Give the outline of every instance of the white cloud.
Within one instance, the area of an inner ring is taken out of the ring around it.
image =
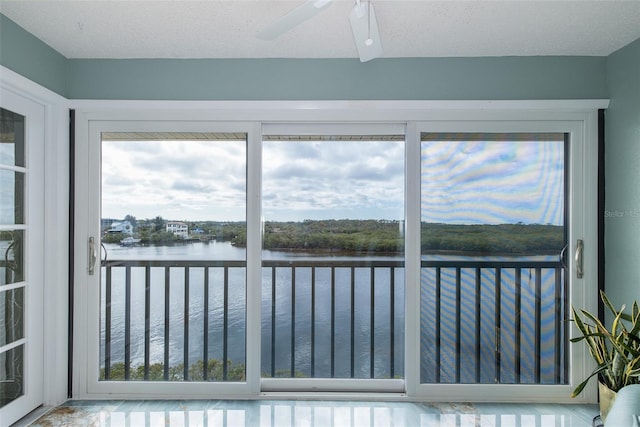
[[[459,142],[423,142],[422,155],[422,217],[423,221],[465,223],[563,223],[564,145],[560,142],[541,143]],[[127,213],[140,218],[152,218],[159,215],[167,219],[202,220],[244,220],[246,201],[246,143],[237,141],[109,141],[103,143],[102,188],[103,217],[123,218]],[[263,143],[263,217],[268,220],[294,220],[327,218],[400,219],[404,216],[404,142],[371,141],[267,141]]]
[[[245,190],[246,171],[245,143],[240,141],[103,141],[102,156],[102,201],[103,217],[121,218],[128,214],[141,218],[151,218],[161,216],[167,219],[202,220],[244,220],[246,200]]]
[[[266,220],[291,220],[341,218],[364,219],[402,219],[404,210],[404,157],[404,144],[400,142],[347,141],[268,141],[263,144],[263,214]]]

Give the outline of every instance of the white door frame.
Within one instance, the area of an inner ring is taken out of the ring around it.
[[[554,120],[537,120],[534,116],[522,121],[515,113],[513,120],[498,119],[494,120],[429,121],[415,123],[414,137],[410,149],[413,153],[411,169],[414,174],[412,181],[418,183],[417,188],[411,188],[418,195],[410,200],[419,202],[409,207],[416,231],[420,225],[420,136],[421,132],[520,133],[565,133],[569,135],[569,155],[566,166],[569,170],[568,183],[568,244],[566,256],[569,272],[566,278],[569,296],[568,304],[595,310],[597,306],[589,296],[597,295],[597,204],[597,116],[596,111],[582,115],[556,115]],[[419,371],[408,377],[414,380],[410,387],[410,393],[429,400],[460,401],[508,401],[569,402],[571,391],[592,371],[592,366],[584,361],[588,360],[584,346],[575,347],[568,343],[567,353],[570,358],[569,385],[449,384],[420,384]],[[420,277],[414,277],[408,282],[417,285],[418,289],[411,288],[413,307],[408,310],[415,318],[407,322],[412,330],[411,341],[420,342],[419,326],[420,300]],[[578,238],[584,241],[584,274],[582,278],[576,278],[575,251]],[[593,387],[572,401],[592,401],[595,391]],[[420,346],[414,346],[411,356],[411,366],[419,366]],[[419,241],[411,243],[418,246],[412,253],[419,254]],[[575,329],[570,325],[569,338],[575,335]],[[419,266],[420,259],[412,260]]]
[[[252,123],[259,147],[259,126],[264,123],[338,123],[342,122],[375,123],[403,122],[407,124],[407,199],[419,200],[419,186],[415,180],[419,175],[419,167],[412,163],[419,145],[419,129],[427,119],[431,123],[446,123],[457,122],[480,126],[493,122],[520,123],[543,122],[573,134],[572,147],[579,160],[571,160],[572,183],[584,185],[584,196],[573,201],[572,214],[582,210],[585,220],[580,229],[571,231],[570,242],[580,237],[585,243],[585,273],[582,282],[573,282],[573,290],[579,288],[582,292],[571,292],[570,303],[592,310],[597,306],[597,248],[597,110],[609,106],[607,101],[587,100],[583,101],[263,101],[74,101],[73,105],[78,109],[77,124],[77,159],[87,158],[91,135],[90,126],[91,121],[179,121],[219,123],[232,121]],[[487,400],[592,402],[596,400],[595,389],[588,389],[577,399],[570,400],[568,391],[591,370],[586,348],[569,347],[571,361],[571,384],[567,386],[520,386],[498,385],[458,386],[439,385],[431,391],[419,385],[418,319],[419,313],[419,240],[408,238],[406,258],[406,343],[405,362],[406,392],[384,398],[447,400]],[[89,235],[88,223],[79,216],[86,215],[86,207],[77,206],[75,232],[76,238],[75,275],[76,308],[74,388],[76,397],[85,398],[114,397],[104,390],[97,394],[87,388],[87,314],[81,309],[88,300],[86,273],[86,240]],[[419,224],[419,209],[407,201],[407,226]],[[87,181],[77,177],[77,198],[88,197]],[[247,388],[245,397],[269,397],[269,393],[261,393],[255,384]],[[259,179],[259,173],[250,168],[259,165],[259,153],[252,161],[249,157],[249,179]],[[234,397],[228,394],[212,394],[210,388],[207,397]],[[254,204],[257,210],[250,215],[259,215],[259,200]],[[548,387],[557,387],[557,391],[550,395]],[[256,372],[247,369],[247,378]],[[247,280],[260,280],[258,275]],[[100,167],[95,163],[87,168]],[[349,394],[354,399],[360,394]],[[290,397],[302,396],[297,392]],[[312,393],[304,397],[315,397]]]
[[[82,285],[75,287],[76,300],[83,301],[74,308],[76,320],[73,333],[79,341],[74,351],[77,356],[76,375],[78,396],[109,396],[113,395],[150,398],[170,395],[185,397],[205,397],[215,395],[230,397],[241,397],[249,395],[257,395],[259,387],[259,354],[260,296],[259,289],[260,267],[259,260],[254,255],[249,259],[250,249],[247,253],[247,290],[246,381],[222,383],[212,382],[164,382],[160,388],[157,383],[141,381],[99,381],[97,375],[100,369],[98,364],[100,328],[99,310],[100,292],[100,260],[95,265],[95,274],[88,275],[89,254],[87,249],[88,237],[93,237],[98,245],[100,241],[101,190],[100,185],[101,157],[101,133],[106,132],[212,132],[245,133],[247,137],[247,151],[255,150],[258,129],[254,124],[245,122],[221,123],[210,121],[182,121],[160,120],[123,121],[95,120],[89,115],[78,113],[77,118],[79,143],[76,148],[77,163],[76,172],[76,196],[78,200],[77,209],[84,214],[76,216],[75,231],[76,239],[75,276]],[[247,184],[247,225],[259,223],[259,199],[249,192],[253,186]],[[253,157],[247,154],[248,181],[256,178],[250,169]],[[259,235],[259,230],[248,229],[248,236]],[[248,241],[248,246],[254,247],[256,243]]]
[[[2,87],[0,91],[1,107],[25,117],[25,167],[16,167],[16,171],[25,173],[25,216],[23,225],[2,226],[2,230],[23,230],[25,238],[24,253],[25,281],[5,286],[6,289],[20,288],[24,289],[24,305],[23,309],[24,331],[24,338],[12,344],[23,345],[24,394],[0,409],[0,417],[11,424],[42,404],[44,399],[43,386],[44,353],[43,348],[44,303],[43,299],[44,285],[44,163],[44,122],[45,114],[43,106]],[[10,351],[11,343],[6,346],[6,351]]]
[[[40,243],[43,253],[43,263],[40,267],[45,273],[43,279],[44,288],[43,293],[45,303],[43,308],[44,324],[40,326],[44,336],[43,340],[49,369],[43,371],[40,387],[43,394],[43,404],[47,406],[57,405],[68,399],[69,312],[68,308],[69,288],[69,226],[69,119],[68,100],[46,88],[3,66],[0,66],[0,84],[1,88],[36,104],[44,111],[42,153],[44,159],[41,171],[44,189],[42,204],[44,236]]]

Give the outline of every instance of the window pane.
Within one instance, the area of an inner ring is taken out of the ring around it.
[[[8,404],[24,395],[24,345],[20,345],[4,352],[0,352],[0,408]]]
[[[24,224],[24,201],[25,191],[24,187],[25,179],[25,174],[21,172],[16,172],[9,170],[4,170],[0,169],[0,224],[5,225],[20,224]]]
[[[25,167],[25,117],[0,107],[0,165],[16,166]]]
[[[326,135],[308,136],[286,135],[268,137],[263,143],[263,242],[262,373],[267,377],[358,378],[391,378],[403,376],[404,284],[404,137],[395,135]]]
[[[25,184],[25,173],[8,169],[5,167],[25,167],[25,117],[0,108],[0,225],[24,224]],[[24,288],[17,288],[3,291],[1,286],[22,282],[24,278],[24,230],[1,230],[0,238],[0,347],[14,343],[24,338]],[[0,353],[0,408],[24,395],[24,345],[20,345]]]
[[[5,285],[20,282],[24,280],[24,249],[23,245],[24,239],[24,231],[20,230],[11,230],[9,231],[0,231],[0,285]]]
[[[421,254],[421,383],[489,383],[563,384],[567,382],[565,346],[566,288],[560,255],[565,245],[566,181],[566,138],[564,134],[424,134],[421,143]]]
[[[246,350],[246,135],[219,133],[111,133],[102,135],[102,229],[103,257],[101,281],[101,380],[200,381],[245,381]]]
[[[8,291],[0,292],[0,319],[4,319],[0,324],[0,347],[9,344],[24,338],[24,320],[23,316],[24,310],[24,288],[17,288]]]

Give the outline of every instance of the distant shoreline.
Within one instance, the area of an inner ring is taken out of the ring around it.
[[[377,256],[400,257],[406,252],[402,251],[389,252],[369,251],[354,251],[320,248],[314,249],[292,248],[270,248],[261,250],[265,251],[316,256],[334,256],[338,257],[343,256]],[[509,252],[489,252],[475,251],[453,250],[433,250],[429,251],[421,252],[421,255],[461,256],[478,257],[511,257],[534,256],[546,256],[561,255],[557,252],[523,252],[519,253]],[[130,247],[160,247],[183,246],[189,244],[209,244],[199,239],[187,239],[183,240],[162,242],[142,242],[131,245],[124,245]],[[245,246],[233,245],[229,240],[213,239],[211,241],[219,243],[228,243],[235,247],[245,249]],[[123,246],[116,243],[107,243],[116,246]]]
[[[265,222],[263,227],[262,246],[264,250],[329,254],[375,254],[396,256],[404,252],[405,230],[402,221],[370,220],[306,220],[299,222]],[[423,254],[445,255],[496,256],[559,255],[565,244],[565,232],[563,226],[548,224],[451,224],[422,222],[420,230],[420,249]],[[199,230],[199,234],[192,234],[192,238],[182,239],[162,229],[153,233],[139,231],[130,236],[141,240],[137,245],[171,246],[197,242],[230,242],[234,247],[243,248],[247,245],[246,223],[210,222],[188,223],[189,230]],[[118,243],[123,235],[109,237],[105,242]]]

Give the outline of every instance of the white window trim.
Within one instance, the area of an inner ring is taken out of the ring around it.
[[[71,101],[72,107],[78,109],[78,145],[85,145],[89,121],[176,121],[220,123],[250,123],[254,130],[248,147],[255,147],[248,160],[249,182],[259,182],[260,150],[259,131],[263,125],[273,126],[277,123],[399,123],[407,125],[407,223],[419,221],[419,211],[408,200],[419,200],[419,183],[414,178],[419,175],[419,166],[411,165],[411,158],[419,158],[418,128],[426,121],[430,123],[458,122],[473,126],[500,122],[509,123],[520,122],[573,123],[582,135],[584,154],[580,163],[570,165],[576,174],[573,179],[582,181],[586,188],[583,200],[576,200],[574,210],[583,209],[586,224],[597,225],[597,110],[608,106],[607,100],[459,101],[168,101],[81,101]],[[548,386],[504,385],[490,386],[491,393],[486,393],[488,385],[438,385],[437,394],[424,392],[417,382],[418,355],[414,350],[406,350],[405,370],[407,399],[448,400],[485,400],[556,402],[595,402],[596,396],[595,387],[590,387],[578,399],[571,399],[566,391],[575,385],[557,386],[559,391],[551,397]],[[597,227],[585,227],[581,232],[571,237],[571,242],[580,234],[585,242],[585,264],[584,295],[581,301],[571,294],[571,302],[591,310],[596,309],[597,301],[588,299],[585,295],[597,295]],[[571,346],[570,350],[580,367],[573,370],[572,379],[585,378],[592,367],[587,350]],[[407,295],[416,292],[418,258],[407,253],[406,265]],[[406,341],[418,336],[415,307],[406,307]],[[248,222],[259,224],[260,204],[259,195],[249,193]],[[252,253],[248,253],[248,261],[259,260],[260,240],[259,229],[248,230],[248,238],[253,240]],[[73,384],[78,397],[102,397],[87,393],[75,371]],[[417,238],[408,238],[406,243],[408,252],[419,253]],[[82,361],[83,352],[80,348],[74,357]],[[270,393],[261,393],[247,397],[269,397]],[[82,260],[76,259],[77,268],[83,268]],[[259,338],[248,333],[247,340]],[[76,231],[82,231],[82,225],[76,224]],[[260,277],[247,277],[252,282]],[[83,321],[76,318],[76,326]],[[76,327],[76,341],[80,338]],[[247,371],[248,378],[255,373]],[[496,386],[503,391],[495,393]],[[79,284],[75,288],[81,292]]]

